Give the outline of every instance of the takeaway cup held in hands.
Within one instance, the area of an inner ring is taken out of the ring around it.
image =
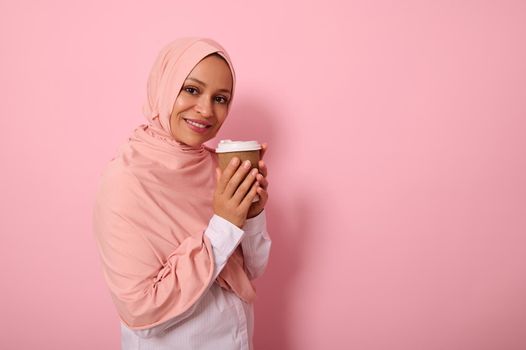
[[[233,157],[238,157],[241,161],[250,160],[253,168],[257,168],[259,169],[260,151],[262,147],[257,141],[243,141],[221,140],[216,149],[216,153],[218,156],[219,168],[223,171]],[[259,201],[259,196],[256,196],[255,201]]]

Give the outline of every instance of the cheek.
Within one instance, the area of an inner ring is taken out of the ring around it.
[[[227,117],[228,113],[228,107],[224,107],[219,109],[216,115],[218,120],[221,124],[224,122]]]
[[[184,98],[180,97],[178,97],[175,102],[174,104],[173,111],[176,113],[182,110],[187,103]]]
[[[180,93],[176,99],[174,103],[174,107],[173,108],[176,113],[187,109],[192,107],[194,103],[194,99],[190,96],[188,94]]]
[[[170,123],[173,128],[178,122],[179,120],[178,114],[184,109],[184,99],[180,97],[178,97],[174,103],[172,111],[170,118]]]

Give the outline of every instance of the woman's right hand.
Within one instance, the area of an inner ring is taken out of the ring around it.
[[[241,164],[239,158],[234,157],[223,172],[218,168],[216,169],[217,177],[217,183],[213,203],[214,213],[229,221],[240,228],[243,226],[247,218],[248,211],[256,195],[260,184],[256,180],[256,176],[258,172],[257,168],[253,168],[249,161],[246,161]]]

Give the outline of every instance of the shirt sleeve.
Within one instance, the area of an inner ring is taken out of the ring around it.
[[[244,257],[245,269],[250,279],[258,278],[265,271],[269,258],[271,246],[271,240],[266,227],[266,214],[264,209],[258,216],[247,220],[242,229],[246,232],[241,243]]]
[[[151,328],[136,330],[132,329],[133,332],[140,337],[145,338],[156,336],[163,333],[167,329],[173,326],[187,318],[194,312],[197,305],[219,275],[221,271],[227,263],[228,259],[240,242],[244,235],[244,231],[239,228],[227,220],[215,214],[211,219],[207,228],[203,235],[210,241],[212,248],[214,260],[214,271],[211,281],[206,290],[194,304],[194,305],[185,312],[162,323]]]

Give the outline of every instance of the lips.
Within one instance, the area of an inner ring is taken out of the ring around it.
[[[187,122],[191,122],[197,124],[201,126],[208,127],[212,126],[213,125],[209,122],[202,120],[191,119],[187,118],[182,118]]]
[[[207,131],[212,125],[212,124],[206,121],[184,118],[183,119],[189,128],[194,131],[199,133],[203,133]]]

